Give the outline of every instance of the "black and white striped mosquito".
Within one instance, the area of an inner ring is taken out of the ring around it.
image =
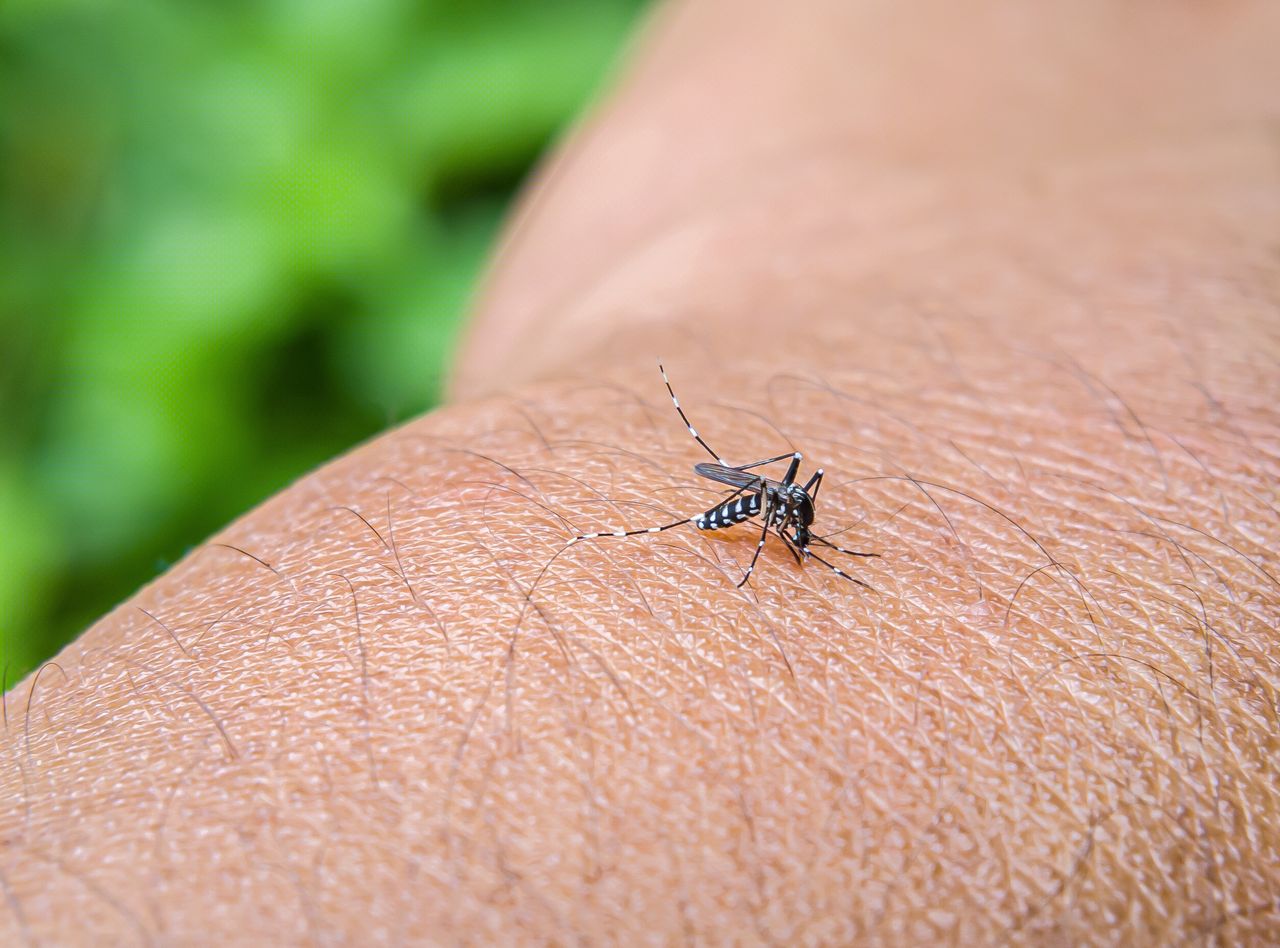
[[[868,589],[873,587],[838,568],[811,550],[815,543],[849,556],[876,557],[880,554],[846,550],[810,532],[815,515],[814,504],[825,472],[819,468],[802,487],[796,480],[803,457],[800,452],[789,452],[770,458],[733,466],[709,447],[690,422],[676,396],[663,366],[659,362],[659,368],[674,406],[690,434],[705,451],[715,459],[715,463],[697,463],[694,471],[701,476],[733,488],[733,492],[715,506],[703,513],[667,524],[638,530],[604,531],[577,536],[570,543],[604,537],[625,537],[662,532],[691,522],[699,530],[719,530],[761,516],[761,534],[750,563],[737,586],[741,587],[747,583],[755,567],[771,527],[800,565],[806,558],[815,560],[842,577]],[[755,469],[789,459],[789,465],[781,481],[750,472]]]

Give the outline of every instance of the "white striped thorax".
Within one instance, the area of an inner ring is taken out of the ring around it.
[[[843,549],[809,532],[815,517],[814,504],[824,473],[821,468],[803,485],[796,482],[803,456],[797,450],[741,465],[732,465],[712,449],[693,426],[683,409],[660,361],[659,367],[674,408],[691,436],[716,462],[695,464],[695,473],[732,489],[729,495],[705,512],[667,524],[628,531],[620,529],[583,534],[573,538],[570,543],[604,537],[627,537],[647,533],[659,533],[688,523],[703,531],[721,530],[760,517],[761,529],[752,558],[738,586],[744,586],[751,576],[771,527],[798,562],[812,558],[840,576],[869,589],[868,584],[847,574],[811,550],[814,543],[850,556],[875,557],[880,555]],[[785,474],[780,481],[754,472],[763,467],[783,461],[790,462]]]

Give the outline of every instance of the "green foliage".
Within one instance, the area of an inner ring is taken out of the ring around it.
[[[0,584],[0,660],[12,681],[225,521],[343,448],[434,404],[460,317],[505,205],[530,164],[590,95],[637,11],[639,0],[412,2],[408,0],[130,0],[12,0],[0,6]]]

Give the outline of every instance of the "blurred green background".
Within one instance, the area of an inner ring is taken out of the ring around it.
[[[532,163],[596,90],[640,9],[639,0],[453,0],[449,3],[396,0],[3,0],[0,4],[0,659],[11,683],[228,520],[335,453],[434,404],[466,302],[506,206]]]

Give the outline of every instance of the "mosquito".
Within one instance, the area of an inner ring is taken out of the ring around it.
[[[796,482],[803,457],[800,452],[787,452],[774,457],[733,466],[711,448],[689,421],[660,362],[659,368],[674,407],[692,437],[715,461],[695,464],[694,469],[698,475],[735,489],[715,506],[700,514],[663,525],[636,530],[603,531],[576,536],[571,543],[605,537],[625,537],[662,532],[690,523],[699,530],[719,530],[761,517],[761,532],[752,559],[737,587],[747,585],[772,527],[799,565],[809,558],[815,560],[845,579],[871,590],[871,585],[845,572],[814,552],[812,546],[816,544],[850,556],[869,558],[880,554],[843,549],[810,531],[815,517],[815,504],[824,473],[820,468],[802,485]],[[777,480],[752,471],[781,461],[789,461],[785,476]]]

